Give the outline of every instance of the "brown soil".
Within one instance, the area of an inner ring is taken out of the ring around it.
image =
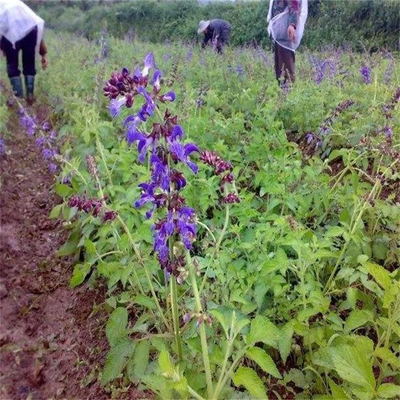
[[[107,392],[99,385],[97,378],[107,351],[107,342],[103,331],[107,315],[101,305],[105,298],[105,289],[101,287],[91,289],[86,286],[73,290],[68,287],[72,260],[57,258],[56,251],[65,241],[66,235],[61,222],[48,219],[49,212],[60,200],[52,191],[54,179],[48,171],[45,163],[37,152],[33,141],[21,132],[15,115],[10,122],[9,133],[6,137],[7,154],[0,157],[0,400],[95,399],[110,399],[112,394]],[[121,394],[114,397],[132,399],[143,398],[142,394],[132,388],[125,388]]]

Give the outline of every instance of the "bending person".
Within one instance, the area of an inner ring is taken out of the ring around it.
[[[204,33],[204,38],[202,44],[202,48],[204,48],[210,40],[215,51],[221,54],[223,51],[223,47],[228,43],[231,29],[231,25],[227,21],[220,19],[212,19],[214,20],[203,21],[199,21],[198,34]]]
[[[7,72],[15,95],[19,97],[23,97],[22,81],[20,76],[21,72],[19,68],[19,51],[22,50],[22,64],[25,81],[26,96],[28,103],[32,103],[34,99],[34,85],[36,72],[35,65],[36,52],[41,55],[41,62],[43,70],[49,65],[46,57],[47,49],[45,44],[42,39],[44,26],[44,21],[20,0],[0,0],[0,48],[3,52],[6,58],[7,66]]]
[[[301,41],[303,35],[305,22],[307,18],[308,8],[308,4],[307,0],[270,0],[267,22],[269,22],[268,28],[268,32],[273,41],[275,57],[275,69],[276,77],[280,82],[285,83],[288,81],[294,82],[295,78],[295,51],[298,47]]]

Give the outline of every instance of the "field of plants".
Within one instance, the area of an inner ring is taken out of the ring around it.
[[[302,51],[296,55],[297,81],[293,87],[280,89],[274,78],[272,53],[262,48],[228,48],[223,56],[190,45],[176,44],[159,45],[113,39],[104,34],[94,42],[68,34],[48,33],[50,69],[38,76],[38,98],[35,107],[27,107],[11,98],[3,84],[0,120],[15,122],[55,177],[53,188],[60,199],[50,212],[50,220],[61,224],[68,237],[56,253],[60,260],[67,260],[73,267],[62,270],[72,289],[106,287],[96,305],[109,315],[96,335],[107,335],[107,354],[100,367],[91,364],[81,379],[89,385],[98,380],[110,398],[123,398],[131,387],[141,392],[126,398],[197,399],[399,399],[400,395],[400,69],[398,54],[382,51],[370,54],[332,48],[317,52]],[[0,158],[13,158],[6,148],[14,139],[4,123],[0,128]]]

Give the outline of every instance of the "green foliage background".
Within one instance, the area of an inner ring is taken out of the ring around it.
[[[194,0],[159,1],[155,0],[133,0],[131,1],[113,1],[101,2],[73,1],[51,2],[31,1],[30,5],[34,7],[45,20],[48,26],[55,29],[81,33],[89,37],[94,37],[101,28],[106,26],[111,34],[121,37],[128,33],[143,40],[152,42],[179,41],[191,41],[199,39],[196,33],[198,21],[202,19],[221,18],[230,21],[233,27],[231,41],[233,45],[257,44],[264,45],[268,44],[266,17],[269,1],[240,2],[234,3],[216,2],[201,6]],[[400,4],[399,0],[309,0],[309,17],[303,45],[313,49],[328,45],[340,46],[346,44],[354,50],[376,50],[383,47],[394,50],[399,48]]]

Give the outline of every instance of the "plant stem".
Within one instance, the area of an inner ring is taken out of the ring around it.
[[[188,390],[191,395],[198,400],[205,400],[204,398],[195,391],[188,385],[187,386]]]
[[[64,163],[70,167],[81,179],[85,186],[87,187],[89,186],[88,183],[84,177],[80,172],[80,171],[73,166],[70,162],[62,157],[63,156],[56,155],[55,158],[58,161],[60,161]]]
[[[217,241],[216,242],[214,250],[212,257],[214,260],[219,250],[219,248],[222,242],[229,224],[230,210],[230,206],[231,205],[227,204],[225,210],[225,216],[224,225],[222,230]],[[208,270],[209,270],[209,266],[208,266],[204,274],[204,276],[200,286],[200,292],[202,292],[204,288],[206,282]]]
[[[232,350],[233,345],[233,341],[228,339],[227,348],[225,354],[224,360],[222,366],[220,376],[215,389],[214,396],[217,400],[219,394],[222,389],[222,385],[221,385],[225,374],[227,363]]]
[[[155,292],[153,284],[151,278],[150,274],[146,265],[143,261],[140,253],[136,246],[136,245],[127,226],[118,213],[117,218],[127,235],[130,243],[134,251],[139,263],[145,272],[152,296],[159,312],[160,316],[168,330],[171,329],[168,322],[165,317]],[[138,284],[141,288],[140,282],[137,275],[134,277],[138,280]],[[134,270],[135,274],[137,272]],[[143,287],[142,290],[143,292]]]
[[[230,210],[230,205],[228,204],[226,205],[225,214],[225,218],[224,225],[217,242],[214,250],[213,257],[215,257],[219,250],[219,248],[222,242],[229,224]]]
[[[199,327],[201,343],[203,361],[206,377],[208,398],[212,400],[213,387],[211,371],[209,357],[209,353],[206,334],[205,327],[205,323],[201,322]],[[196,312],[202,314],[203,312],[201,301],[196,279],[194,268],[189,252],[187,252],[187,262],[189,270],[189,274],[191,282],[196,305]]]
[[[175,276],[171,276],[170,281],[170,286],[171,306],[173,323],[173,327],[176,344],[178,356],[178,360],[181,361],[182,359],[182,344],[180,334],[179,323],[177,291],[177,287],[176,280]]]
[[[238,355],[232,363],[229,369],[225,374],[219,386],[216,390],[214,394],[214,398],[217,399],[219,395],[220,392],[233,372],[237,365],[245,354],[250,346],[246,345],[242,351],[240,351]]]

